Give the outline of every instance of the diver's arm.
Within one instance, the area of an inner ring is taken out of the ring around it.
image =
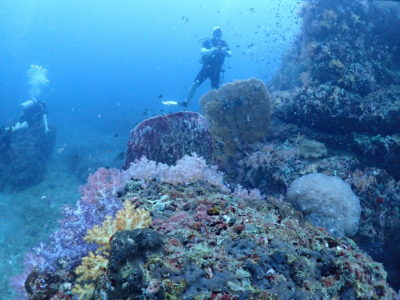
[[[232,52],[227,43],[224,40],[222,50],[225,55],[225,56],[230,57],[232,56]]]
[[[45,129],[45,133],[48,133],[49,131],[47,116],[46,114],[43,114],[43,122]]]

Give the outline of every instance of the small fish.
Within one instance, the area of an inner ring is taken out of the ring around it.
[[[163,95],[161,93],[158,97],[158,99],[162,99],[163,97]]]
[[[118,133],[115,133],[114,136],[116,138],[119,136]]]
[[[148,114],[148,110],[146,107],[143,113],[143,116],[147,116]]]
[[[249,48],[250,48],[254,46],[254,43],[252,43],[247,46]]]
[[[174,101],[163,101],[161,102],[162,104],[167,106],[178,105],[178,102]]]

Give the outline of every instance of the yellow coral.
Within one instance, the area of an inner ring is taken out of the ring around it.
[[[98,252],[102,252],[108,250],[110,246],[110,239],[116,232],[124,230],[129,230],[137,228],[145,228],[149,227],[151,223],[151,219],[150,214],[146,211],[142,209],[135,209],[131,203],[127,201],[124,206],[124,208],[117,213],[115,218],[113,220],[109,215],[106,219],[101,226],[96,226],[91,230],[88,231],[84,239],[88,242],[92,242],[96,243],[102,247],[98,249]]]
[[[76,275],[79,277],[78,281],[92,281],[97,279],[99,275],[97,274],[102,274],[107,268],[108,263],[108,259],[101,255],[97,255],[92,252],[90,252],[88,256],[84,257],[81,264],[75,270]]]
[[[86,284],[80,285],[82,284],[76,284],[72,292],[80,296],[79,297],[78,299],[81,300],[91,299],[95,290],[95,288],[94,284]]]
[[[94,282],[107,270],[110,245],[110,241],[112,236],[119,231],[150,227],[151,219],[149,212],[142,209],[135,209],[133,205],[128,201],[126,201],[123,208],[116,215],[113,220],[109,215],[101,226],[96,226],[92,229],[88,231],[84,239],[88,242],[96,243],[101,246],[95,253],[90,252],[89,255],[83,258],[81,263],[75,270],[77,277],[77,283],[72,291],[79,296],[79,299],[89,299],[93,294],[95,287]]]

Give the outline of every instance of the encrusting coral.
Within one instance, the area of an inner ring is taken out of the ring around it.
[[[117,212],[115,218],[108,216],[101,226],[96,226],[91,230],[88,231],[84,239],[90,243],[95,243],[100,246],[95,253],[90,252],[88,256],[84,257],[81,264],[75,269],[75,274],[78,276],[77,283],[72,291],[79,296],[79,299],[86,299],[86,296],[93,294],[95,287],[95,282],[107,269],[110,246],[110,242],[114,234],[120,231],[141,228],[145,228],[149,227],[152,221],[149,212],[143,209],[135,209],[134,205],[127,200],[124,204],[124,208]]]

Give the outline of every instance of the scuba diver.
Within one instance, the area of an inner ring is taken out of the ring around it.
[[[212,38],[205,40],[202,45],[201,51],[202,57],[201,59],[202,67],[195,79],[189,91],[185,100],[181,103],[183,106],[187,106],[199,86],[208,78],[210,79],[212,89],[217,89],[219,88],[222,69],[224,63],[225,57],[230,57],[232,53],[227,44],[222,38],[223,31],[222,31],[221,27],[217,26],[213,28]]]
[[[34,99],[22,102],[23,111],[21,116],[19,120],[11,129],[13,132],[22,129],[28,128],[35,124],[42,122],[45,134],[49,132],[48,122],[47,118],[46,105],[44,101],[41,101]]]

